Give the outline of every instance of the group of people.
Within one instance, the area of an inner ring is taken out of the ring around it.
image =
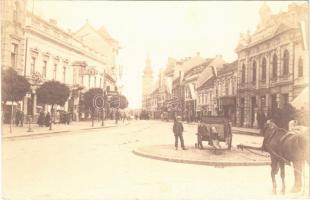
[[[49,127],[51,123],[51,116],[49,112],[48,112],[45,114],[46,113],[42,110],[39,114],[38,120],[37,124],[38,122],[39,127],[43,127],[44,126]]]
[[[15,122],[16,126],[23,126],[24,119],[24,115],[23,111],[22,111],[18,109],[17,110],[15,116]]]

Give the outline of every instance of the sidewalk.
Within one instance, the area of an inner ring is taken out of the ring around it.
[[[191,164],[206,165],[218,167],[244,166],[253,166],[270,165],[270,159],[267,153],[258,151],[256,152],[243,151],[234,147],[230,150],[219,150],[216,154],[211,147],[207,147],[203,150],[198,149],[192,146],[187,148],[185,151],[180,149],[176,151],[173,145],[152,145],[150,146],[142,146],[137,148],[133,150],[133,153],[137,155],[153,159],[181,163]]]
[[[73,122],[68,125],[64,124],[53,124],[52,126],[52,130],[49,130],[49,127],[40,127],[36,124],[31,124],[31,132],[28,132],[29,126],[25,123],[23,127],[17,127],[14,125],[12,125],[12,131],[10,134],[10,125],[8,124],[2,124],[2,130],[1,134],[3,139],[12,138],[26,137],[33,136],[43,135],[59,133],[71,132],[81,130],[87,130],[105,128],[115,127],[116,125],[114,120],[108,120],[104,121],[104,126],[101,126],[101,121],[96,121],[94,122],[94,126],[92,128],[92,122],[90,121]],[[119,121],[119,125],[123,125],[123,123]]]

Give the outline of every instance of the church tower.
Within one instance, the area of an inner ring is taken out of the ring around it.
[[[148,95],[152,92],[153,86],[153,74],[151,66],[151,61],[148,55],[147,58],[145,62],[145,67],[143,72],[142,89],[142,108],[145,109],[146,109],[146,99],[147,95]]]

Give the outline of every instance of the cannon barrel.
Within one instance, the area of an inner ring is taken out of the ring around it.
[[[237,148],[242,150],[245,149],[262,150],[262,148],[260,147],[249,146],[247,145],[240,144],[236,146],[238,147]]]

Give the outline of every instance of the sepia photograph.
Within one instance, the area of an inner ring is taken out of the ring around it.
[[[1,36],[1,182],[0,196],[4,200],[159,200],[302,199],[310,199],[309,62],[309,1],[108,1],[102,0],[0,0]]]

